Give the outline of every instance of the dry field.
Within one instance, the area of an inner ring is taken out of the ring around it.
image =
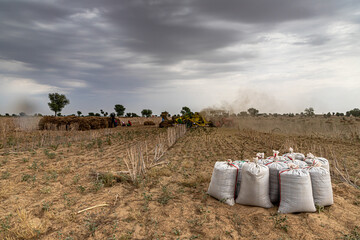
[[[293,118],[271,119],[252,118],[236,119],[234,127],[190,129],[174,143],[171,132],[152,126],[138,126],[95,130],[83,132],[73,131],[37,131],[27,120],[28,128],[22,127],[10,118],[0,118],[0,239],[210,239],[360,239],[360,233],[360,177],[360,140],[355,133],[359,131],[359,121],[343,122],[339,119],[297,119]],[[269,156],[274,148],[284,153],[291,146],[298,151],[326,157],[330,160],[335,205],[321,208],[315,213],[277,214],[277,207],[267,209],[238,205],[228,206],[206,195],[215,161],[230,159],[250,159],[258,152],[264,152]],[[146,165],[146,174],[133,178],[127,173],[131,155],[139,158],[140,151]],[[333,130],[324,131],[319,128],[330,124]],[[307,121],[319,123],[312,126],[303,123]]]

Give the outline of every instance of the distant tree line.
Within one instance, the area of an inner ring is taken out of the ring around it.
[[[298,113],[287,113],[283,114],[273,113],[259,113],[258,109],[252,107],[246,111],[242,111],[237,114],[231,114],[227,111],[223,110],[207,110],[207,113],[214,116],[222,116],[226,117],[231,116],[268,116],[289,116],[287,117],[302,116],[311,117],[315,116],[315,112],[313,107],[306,108],[304,112]],[[48,104],[49,108],[53,111],[55,116],[62,116],[61,112],[66,105],[70,104],[70,100],[63,94],[55,93],[49,93],[48,97],[50,101]],[[360,108],[355,108],[345,113],[336,112],[329,112],[323,115],[325,117],[329,117],[334,116],[341,117],[346,115],[347,117],[352,116],[356,117],[360,117]],[[116,116],[121,117],[139,117],[138,113],[130,112],[125,113],[126,108],[120,104],[115,104],[114,109]],[[181,115],[189,115],[190,117],[194,114],[188,106],[183,106],[180,112]],[[102,109],[100,109],[100,113],[89,112],[87,116],[102,116],[106,117],[110,114]],[[153,113],[151,109],[144,109],[140,112],[142,117],[151,117]],[[27,116],[26,112],[21,112],[18,114],[12,114],[6,113],[0,116],[13,117],[19,117]],[[77,116],[84,116],[81,111],[77,111]],[[39,113],[36,113],[32,116],[43,116]],[[71,114],[74,116],[76,114]]]

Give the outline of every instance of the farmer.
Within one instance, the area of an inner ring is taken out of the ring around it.
[[[128,122],[127,126],[132,126],[132,124],[130,120],[128,120]]]
[[[111,119],[111,128],[115,127],[115,113],[111,113],[110,115]]]

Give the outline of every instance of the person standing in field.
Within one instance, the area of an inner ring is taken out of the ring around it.
[[[111,113],[110,115],[111,119],[111,128],[115,127],[115,113]]]

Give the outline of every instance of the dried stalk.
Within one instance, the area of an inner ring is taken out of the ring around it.
[[[77,214],[81,213],[85,211],[93,209],[98,207],[109,206],[109,205],[105,203],[106,204],[99,204],[85,209],[78,211]]]

